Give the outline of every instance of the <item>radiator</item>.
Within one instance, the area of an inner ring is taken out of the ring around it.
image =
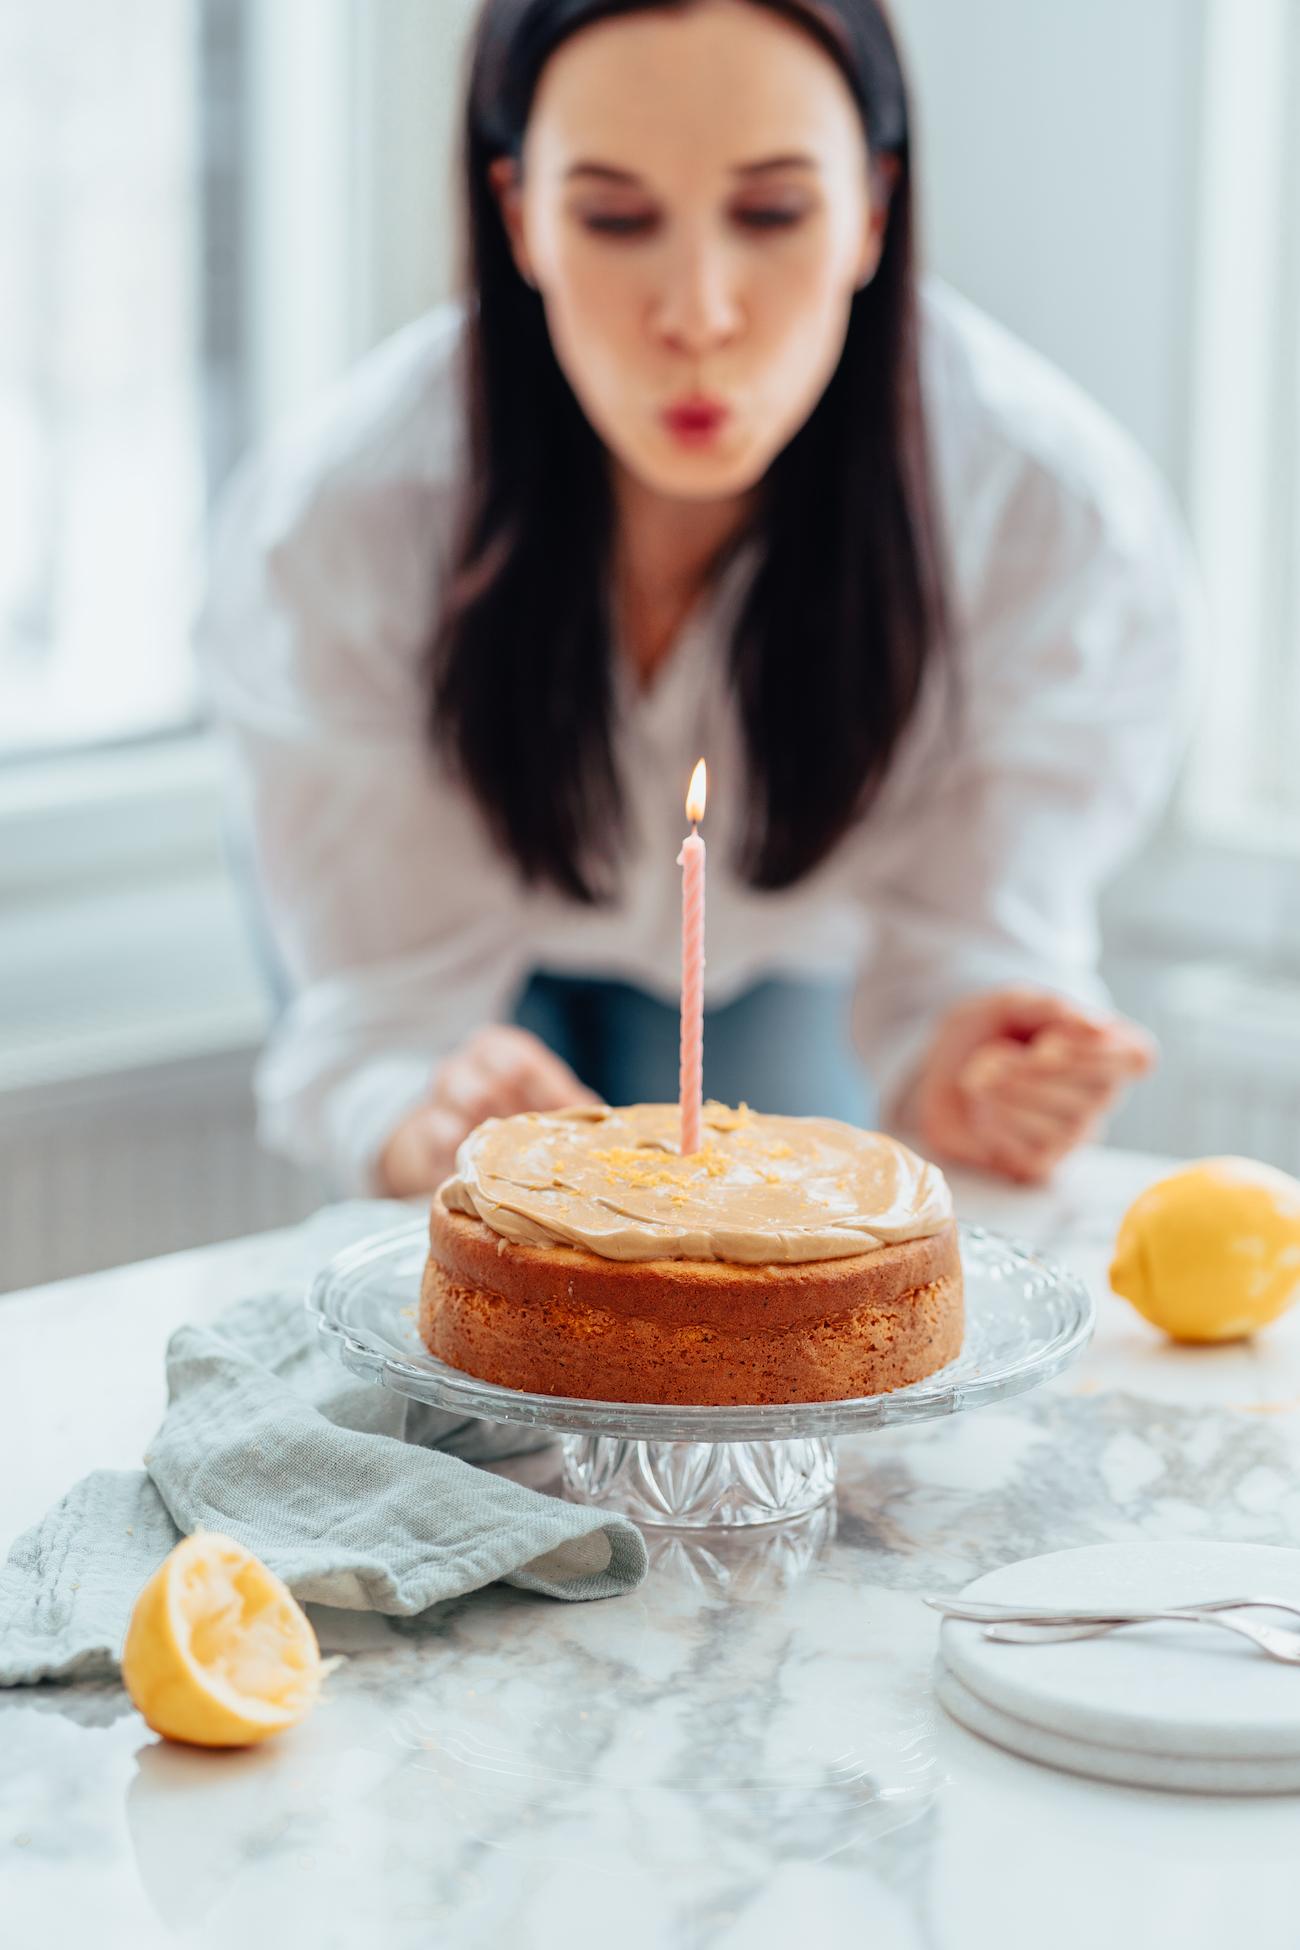
[[[292,1223],[320,1205],[327,1194],[310,1176],[260,1150],[255,1137],[250,1051],[173,1061],[0,1092],[0,1292]]]
[[[1232,1153],[1267,1161],[1300,1177],[1300,976],[1213,963],[1161,964],[1124,966],[1107,972],[1118,1004],[1157,1033],[1163,1058],[1154,1076],[1140,1085],[1110,1127],[1112,1143],[1185,1157]]]

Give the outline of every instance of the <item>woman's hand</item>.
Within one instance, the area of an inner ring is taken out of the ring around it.
[[[390,1137],[380,1158],[378,1172],[381,1190],[388,1196],[403,1197],[432,1191],[451,1173],[458,1145],[485,1118],[601,1101],[537,1036],[515,1026],[491,1025],[478,1030],[444,1060],[435,1074],[430,1101],[407,1116]]]
[[[1127,1085],[1153,1068],[1157,1048],[1147,1032],[1123,1018],[1099,1016],[1057,995],[1024,986],[983,993],[953,1007],[945,1016],[900,1108],[899,1122],[915,1133],[921,1148],[953,1162],[996,1171],[1022,1183],[1042,1182],[1066,1154],[1090,1138]]]

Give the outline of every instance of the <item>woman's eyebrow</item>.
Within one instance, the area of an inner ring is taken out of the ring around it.
[[[572,164],[565,172],[565,181],[580,177],[593,177],[604,181],[632,185],[637,184],[642,180],[632,172],[599,162],[586,160],[581,160]]]
[[[582,159],[571,164],[565,173],[565,180],[588,177],[615,184],[637,186],[643,181],[634,172],[594,160]],[[800,153],[790,153],[770,157],[748,163],[733,165],[732,174],[749,178],[766,172],[796,168],[815,170],[818,165],[812,156]]]
[[[733,174],[748,176],[781,169],[801,168],[815,170],[818,166],[816,159],[809,154],[794,152],[770,157],[754,162],[733,166]]]

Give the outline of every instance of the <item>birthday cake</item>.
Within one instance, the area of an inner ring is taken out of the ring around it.
[[[836,1400],[878,1394],[911,1384],[956,1358],[963,1335],[962,1276],[951,1196],[941,1171],[890,1137],[830,1119],[768,1115],[708,1102],[698,1151],[681,1154],[677,1105],[589,1106],[485,1120],[458,1150],[455,1171],[434,1196],[419,1315],[421,1337],[434,1355],[471,1375],[522,1391],[609,1401],[723,1405]]]

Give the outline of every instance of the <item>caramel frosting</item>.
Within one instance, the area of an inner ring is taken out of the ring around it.
[[[572,1246],[614,1260],[683,1259],[762,1264],[836,1259],[936,1234],[953,1218],[951,1195],[942,1173],[896,1140],[831,1119],[770,1115],[708,1101],[704,1107],[701,1150],[681,1156],[677,1105],[590,1106],[488,1119],[471,1132],[458,1149],[455,1172],[439,1189],[446,1207],[479,1219],[504,1240],[531,1246]]]

